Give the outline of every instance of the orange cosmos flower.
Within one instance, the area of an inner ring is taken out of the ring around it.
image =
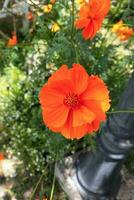
[[[8,42],[7,46],[10,47],[15,46],[17,43],[17,37],[16,32],[13,32],[12,34],[12,38],[9,39]]]
[[[56,0],[50,0],[51,5],[52,4],[55,4]]]
[[[127,27],[123,27],[119,30],[118,35],[119,39],[122,41],[126,40],[132,36],[134,32],[132,28]]]
[[[26,14],[26,18],[31,21],[34,19],[34,16],[32,12],[30,11]]]
[[[86,39],[86,40],[90,38],[91,40],[96,34],[96,33],[100,28],[102,24],[104,18],[107,14],[109,10],[110,6],[110,0],[89,0],[88,3],[80,8],[79,14],[79,18],[75,23],[76,28],[81,29],[83,29],[82,36],[83,34],[84,39]]]
[[[106,117],[105,112],[110,108],[109,92],[106,86],[102,80],[97,76],[93,75],[89,76],[83,67],[79,64],[73,64],[72,68],[68,69],[67,65],[62,65],[60,69],[55,72],[48,80],[48,83],[43,86],[39,94],[39,98],[42,110],[43,119],[45,124],[54,132],[60,132],[64,137],[72,139],[76,138],[78,139],[84,136],[85,134],[90,133],[99,129],[100,122],[105,121]]]
[[[4,154],[2,153],[0,153],[0,161],[4,160],[5,158]]]

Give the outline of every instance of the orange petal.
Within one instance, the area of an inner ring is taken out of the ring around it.
[[[86,6],[82,6],[80,9],[79,13],[79,17],[82,18],[88,18],[89,17],[89,13],[90,11],[88,7]]]
[[[55,72],[54,73],[48,80],[48,83],[51,83],[55,81],[60,80],[69,79],[69,71],[68,66],[64,64],[65,65],[63,65]]]
[[[107,111],[109,109],[110,105],[110,101],[109,97],[108,92],[105,88],[97,87],[99,88],[95,88],[90,91],[92,93],[86,97],[88,100],[95,100],[101,103],[102,109],[103,111]]]
[[[90,17],[94,18],[98,11],[101,6],[102,3],[101,0],[90,0],[88,6],[90,10]]]
[[[106,100],[108,99],[104,100],[100,102],[102,109],[104,112],[108,111],[111,105],[110,104],[110,100]]]
[[[85,125],[80,126],[78,127],[73,127],[69,128],[68,126],[64,126],[62,130],[62,135],[67,138],[70,139],[79,139],[83,137],[87,134],[88,130],[87,128],[87,124]]]
[[[61,128],[49,127],[50,129],[51,130],[56,133],[60,133],[62,128],[60,127]]]
[[[92,122],[92,124],[93,130],[96,131],[99,129],[100,125],[100,121],[96,119]]]
[[[53,105],[56,105],[63,102],[63,100],[66,95],[67,94],[73,91],[73,83],[71,81],[67,80],[60,80],[62,81],[57,81],[50,83],[52,84],[47,84],[43,86],[39,94],[39,99],[41,104],[46,107],[49,107]]]
[[[64,104],[60,104],[54,107],[44,108],[42,109],[43,113],[43,119],[45,123],[46,123],[48,127],[58,128],[62,126],[63,126],[63,125],[66,121],[68,116],[69,110]]]
[[[93,22],[94,32],[93,37],[94,37],[97,31],[101,28],[102,24],[102,19],[98,20],[95,20],[94,18]]]
[[[73,110],[73,127],[80,126],[84,124],[92,122],[95,118],[95,114],[90,110],[86,107],[85,106],[81,106],[80,108]]]
[[[81,29],[87,26],[90,20],[87,18],[81,18],[77,20],[76,20],[75,24],[76,28]]]
[[[93,132],[94,130],[92,124],[93,123],[91,123],[87,125],[88,129],[88,131],[87,129],[88,134]]]
[[[110,0],[101,0],[100,8],[99,9],[96,16],[99,16],[99,18],[103,17],[104,18],[107,14],[110,8]]]
[[[84,103],[90,111],[94,113],[95,114],[95,118],[101,121],[105,121],[106,120],[106,116],[103,110],[102,111],[101,103],[99,101],[93,100],[87,100],[89,101],[85,101]]]
[[[87,88],[81,96],[81,98],[87,100],[92,100],[90,99],[95,100],[102,101],[107,99],[108,101],[109,97],[109,92],[105,84],[102,79],[101,79],[97,76],[91,76],[89,79],[89,83]]]
[[[62,80],[56,81],[52,83],[51,84],[50,86],[53,92],[56,93],[60,95],[67,95],[69,93],[74,92],[74,86],[72,81],[65,79],[66,80]]]
[[[85,28],[82,32],[82,34],[85,40],[89,39],[90,37],[91,39],[94,34],[94,30],[93,23],[90,19],[89,25],[88,23],[87,27],[85,27]]]
[[[46,84],[41,90],[39,94],[39,97],[43,112],[43,118],[48,127],[57,127],[55,128],[62,126],[65,122],[67,118],[69,110],[67,106],[64,105],[63,101],[65,96],[68,92],[72,91],[71,82],[68,81],[70,80],[60,80],[62,81],[57,81],[53,82],[50,84]]]
[[[66,122],[62,128],[61,132],[63,136],[69,139],[76,139],[74,138],[78,139],[82,137],[86,134],[87,134],[88,125],[87,124],[80,126],[76,127],[72,127],[72,118],[73,120],[72,111],[68,116],[68,118]]]
[[[64,95],[62,94],[57,93],[53,90],[52,89],[47,83],[46,85],[44,85],[40,91],[39,96],[40,104],[43,106],[47,107],[51,106],[55,105],[54,106],[58,103],[58,104],[63,102]]]
[[[71,79],[74,86],[74,92],[78,95],[82,93],[84,91],[85,91],[88,85],[88,79],[89,81],[88,77],[89,77],[85,69],[79,64],[73,64],[73,68],[71,70]]]
[[[98,130],[100,126],[100,121],[96,119],[95,120],[94,119],[92,123],[88,124],[88,132],[89,134]]]
[[[91,76],[89,79],[89,84],[87,88],[83,93],[84,94],[80,95],[80,98],[84,101],[94,100],[100,103],[101,108],[103,112],[106,112],[110,107],[109,91],[108,90],[105,84],[99,77],[95,76]]]

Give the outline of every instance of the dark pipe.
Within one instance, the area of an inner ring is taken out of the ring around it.
[[[134,113],[121,112],[123,113],[117,113],[110,116],[103,128],[101,133],[97,139],[98,141],[98,147],[96,152],[85,153],[81,154],[77,160],[76,165],[76,177],[75,181],[79,191],[83,199],[84,200],[108,200],[115,199],[119,190],[121,181],[121,176],[120,171],[123,163],[126,156],[134,146]],[[121,96],[117,110],[134,110],[134,74],[133,74],[122,96]]]

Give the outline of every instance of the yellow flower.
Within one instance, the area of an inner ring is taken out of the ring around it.
[[[123,21],[121,19],[120,21],[113,25],[112,29],[110,30],[114,33],[117,33],[120,29],[121,28],[123,27]]]
[[[44,12],[45,13],[49,13],[52,9],[52,4],[47,4],[49,5],[44,5],[42,8]]]
[[[86,4],[87,0],[76,0],[78,5],[81,7],[82,6]]]
[[[58,24],[57,23],[53,23],[55,24],[52,24],[51,30],[52,32],[56,32],[60,30],[60,28]]]

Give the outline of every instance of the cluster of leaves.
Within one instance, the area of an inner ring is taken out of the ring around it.
[[[133,6],[133,3],[128,5],[128,1],[124,0],[119,2],[113,1],[111,12],[105,22],[104,26],[94,39],[91,41],[84,41],[80,32],[76,30],[73,26],[74,21],[71,7],[73,1],[68,1],[60,0],[55,3],[51,12],[47,14],[36,16],[36,20],[32,23],[30,28],[31,32],[18,33],[19,41],[18,45],[12,48],[7,48],[3,39],[0,40],[0,64],[1,68],[0,73],[0,127],[2,138],[0,142],[6,150],[7,149],[11,148],[16,156],[23,160],[25,168],[31,176],[42,173],[44,173],[45,167],[43,166],[53,165],[54,161],[62,157],[83,149],[89,146],[94,146],[93,140],[91,140],[91,136],[87,136],[83,139],[79,141],[68,141],[61,136],[53,133],[43,124],[38,97],[38,93],[43,84],[45,83],[52,72],[59,68],[62,64],[66,64],[70,66],[74,63],[78,62],[83,65],[90,74],[97,74],[103,78],[111,90],[112,108],[116,106],[119,96],[125,83],[132,73],[134,47],[133,42],[134,38],[132,38],[128,41],[121,43],[111,31],[112,24],[119,18],[124,17],[127,23],[131,23],[131,14]],[[58,23],[60,27],[59,31],[55,33],[51,32],[50,24],[54,22]],[[124,10],[127,6],[127,12],[125,16]],[[77,10],[77,4],[75,4],[75,13]],[[38,6],[34,12],[38,12]]]

